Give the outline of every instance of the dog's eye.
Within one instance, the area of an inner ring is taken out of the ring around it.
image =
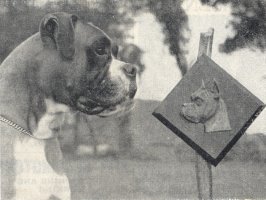
[[[199,98],[197,98],[193,101],[199,106],[201,106],[203,102],[203,100]]]
[[[96,49],[95,47],[95,52],[99,55],[105,55],[106,54],[106,50],[105,47],[97,47]]]

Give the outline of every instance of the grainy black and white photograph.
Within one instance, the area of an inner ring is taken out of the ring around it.
[[[0,133],[1,155],[1,200],[82,200],[159,199],[266,199],[266,36],[266,0],[0,0]]]

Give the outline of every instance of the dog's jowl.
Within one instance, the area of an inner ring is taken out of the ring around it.
[[[134,96],[136,92],[136,68],[129,64],[116,60],[112,54],[113,43],[103,31],[93,25],[81,21],[77,16],[65,13],[47,14],[41,21],[39,32],[27,39],[12,52],[0,66],[0,116],[1,146],[1,199],[16,199],[20,200],[45,199],[53,198],[66,200],[71,198],[69,184],[62,166],[62,156],[56,134],[62,117],[67,112],[80,111],[90,115],[96,115],[104,117],[126,111],[132,108]]]

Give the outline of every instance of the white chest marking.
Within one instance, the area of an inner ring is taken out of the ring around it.
[[[14,154],[16,162],[16,170],[15,189],[16,193],[15,200],[47,200],[52,195],[53,195],[63,200],[70,200],[70,189],[68,180],[65,174],[59,174],[55,172],[48,162],[46,156],[45,152],[45,148],[46,142],[49,142],[49,140],[37,140],[37,139],[29,137],[23,140],[17,138],[15,142]],[[39,138],[53,138],[53,132],[50,128],[53,123],[57,124],[56,122],[59,117],[55,113],[61,112],[65,112],[69,111],[67,106],[61,104],[57,104],[51,100],[46,100],[47,111],[44,115],[40,120],[37,128],[33,135]],[[49,152],[50,154],[55,156],[58,155],[57,153]],[[53,145],[55,143],[49,143]],[[57,149],[56,147],[51,149]]]
[[[51,195],[55,195],[55,196],[64,200],[70,199],[70,190],[68,180],[65,174],[57,174],[52,168],[46,159],[44,149],[44,141],[29,138],[28,140],[22,141],[16,140],[15,147],[16,173],[15,187],[16,191],[16,200],[30,200],[34,199],[43,200],[47,200]]]

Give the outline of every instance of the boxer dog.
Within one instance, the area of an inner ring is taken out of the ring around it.
[[[231,128],[227,112],[226,104],[220,95],[219,88],[217,83],[215,79],[209,83],[208,83],[206,87],[203,80],[201,87],[191,95],[191,103],[186,103],[182,105],[181,115],[186,119],[191,122],[196,123],[203,123],[205,128],[205,132],[227,131],[232,129]]]
[[[115,57],[118,51],[113,51],[111,40],[103,31],[93,25],[82,22],[77,16],[65,13],[55,13],[46,15],[41,21],[39,31],[21,44],[12,52],[0,66],[0,120],[1,142],[1,199],[33,200],[59,199],[66,200],[71,198],[68,180],[63,170],[62,163],[62,156],[57,137],[58,123],[62,117],[64,112],[80,111],[89,115],[96,115],[105,117],[125,111],[132,107],[132,100],[136,91],[136,68],[129,64],[119,61]]]

